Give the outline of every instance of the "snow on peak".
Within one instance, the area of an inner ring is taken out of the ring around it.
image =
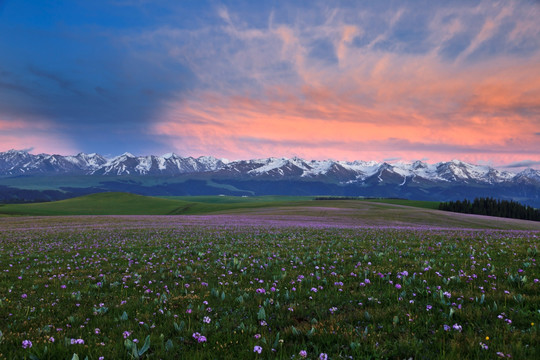
[[[164,154],[161,156],[160,157],[166,160],[169,159],[174,158],[178,158],[178,157],[175,153],[172,152]]]

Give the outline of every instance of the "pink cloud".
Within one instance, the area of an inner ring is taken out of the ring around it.
[[[360,62],[344,61],[342,68],[322,68],[306,63],[295,62],[306,80],[296,84],[284,84],[265,87],[264,94],[199,92],[184,100],[170,103],[153,129],[155,133],[166,136],[169,144],[180,152],[192,154],[213,154],[235,158],[302,155],[313,158],[378,159],[396,156],[407,159],[429,158],[436,161],[458,158],[465,160],[501,164],[524,159],[540,160],[537,131],[540,127],[540,80],[530,74],[540,73],[539,57],[527,58],[501,58],[485,63],[466,66],[446,63],[434,55],[402,55],[366,53]],[[360,51],[348,49],[349,56],[361,56]],[[264,138],[263,142],[241,140]],[[306,146],[307,141],[321,146]]]
[[[76,148],[69,139],[57,133],[57,128],[52,122],[44,121],[27,121],[23,120],[11,121],[0,119],[0,151],[6,151],[12,149],[32,149],[32,153],[44,153],[68,155],[75,154],[78,152]]]

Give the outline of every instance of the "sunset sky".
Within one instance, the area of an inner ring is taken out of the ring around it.
[[[39,153],[75,154],[79,152],[96,152],[110,157],[127,151],[137,155],[175,153],[184,156],[212,155],[232,160],[275,156],[314,159],[400,161],[423,160],[431,163],[455,159],[507,168],[526,166],[540,169],[540,3],[536,1],[182,1],[119,0],[103,1],[64,1],[0,0],[0,151],[16,149]]]

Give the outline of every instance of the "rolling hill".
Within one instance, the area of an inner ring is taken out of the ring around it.
[[[431,202],[424,202],[400,200],[331,200],[317,201],[310,198],[264,197],[255,198],[213,197],[174,199],[150,197],[125,193],[112,192],[95,194],[71,199],[53,202],[25,204],[10,204],[0,206],[0,215],[5,217],[32,216],[111,215],[162,215],[156,217],[156,222],[163,222],[163,215],[192,215],[204,222],[208,220],[197,215],[228,216],[233,221],[249,219],[253,221],[262,221],[279,223],[294,221],[313,224],[354,227],[361,226],[422,226],[444,228],[477,228],[502,229],[540,230],[540,223],[528,221],[473,215],[452,213],[431,209],[436,205]]]

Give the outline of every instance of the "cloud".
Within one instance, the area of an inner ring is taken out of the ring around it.
[[[530,75],[540,72],[540,43],[539,8],[535,4],[483,1],[435,3],[402,2],[398,8],[375,2],[369,4],[313,2],[308,5],[288,1],[277,6],[238,6],[234,3],[215,6],[164,5],[164,12],[139,1],[121,1],[122,7],[110,19],[131,19],[122,26],[67,26],[43,35],[46,46],[57,37],[65,40],[56,52],[34,53],[35,42],[18,41],[29,56],[24,56],[20,64],[5,64],[11,74],[0,73],[0,117],[38,123],[45,118],[55,122],[56,136],[66,136],[94,151],[116,152],[120,146],[175,151],[187,155],[211,155],[241,158],[296,154],[319,158],[378,159],[398,157],[405,159],[428,157],[436,161],[458,157],[507,164],[524,158],[539,159],[537,137],[540,124],[540,79]],[[9,60],[5,55],[0,46],[0,63]]]
[[[62,76],[56,73],[44,70],[39,68],[34,65],[30,65],[28,68],[28,72],[40,78],[53,81],[55,83],[62,89],[68,90],[78,95],[83,95],[79,90],[75,88],[72,82],[66,79]]]
[[[57,131],[55,124],[46,120],[38,122],[34,121],[14,120],[4,120],[0,118],[0,151],[6,151],[12,149],[22,149],[25,151],[34,151],[42,153],[74,154],[78,152],[76,147],[71,140],[61,136]]]
[[[515,168],[528,167],[532,167],[536,165],[540,165],[540,161],[527,160],[523,160],[523,161],[514,162],[507,164],[501,166],[501,167],[508,168]]]
[[[267,28],[250,26],[235,17],[233,11],[220,9],[219,13],[225,24],[219,41],[224,44],[208,43],[203,52],[193,51],[194,72],[206,86],[167,102],[151,131],[164,137],[166,144],[181,150],[211,153],[225,151],[227,156],[272,155],[290,152],[353,158],[369,156],[388,157],[445,159],[461,156],[483,161],[495,158],[499,161],[525,155],[538,157],[536,139],[533,134],[540,124],[540,80],[529,75],[540,71],[540,51],[525,55],[517,49],[481,58],[479,51],[504,27],[516,27],[526,9],[506,5],[483,2],[452,7],[431,8],[425,13],[419,10],[425,27],[419,37],[424,43],[412,52],[407,50],[408,33],[415,27],[407,15],[415,12],[410,7],[386,11],[383,19],[368,9],[356,17],[344,9],[334,9],[317,22],[310,22],[310,14],[291,22],[283,22],[277,13],[271,13]],[[443,50],[447,42],[459,40],[461,34],[474,34],[461,42],[470,44],[449,58]],[[531,40],[537,27],[521,27],[513,36]],[[475,30],[465,19],[480,19],[481,27]],[[189,32],[194,39],[211,34],[213,30],[205,29],[204,34]],[[425,19],[426,15],[441,21],[440,29]],[[208,61],[208,52],[221,61]],[[323,49],[328,55],[317,52]]]

